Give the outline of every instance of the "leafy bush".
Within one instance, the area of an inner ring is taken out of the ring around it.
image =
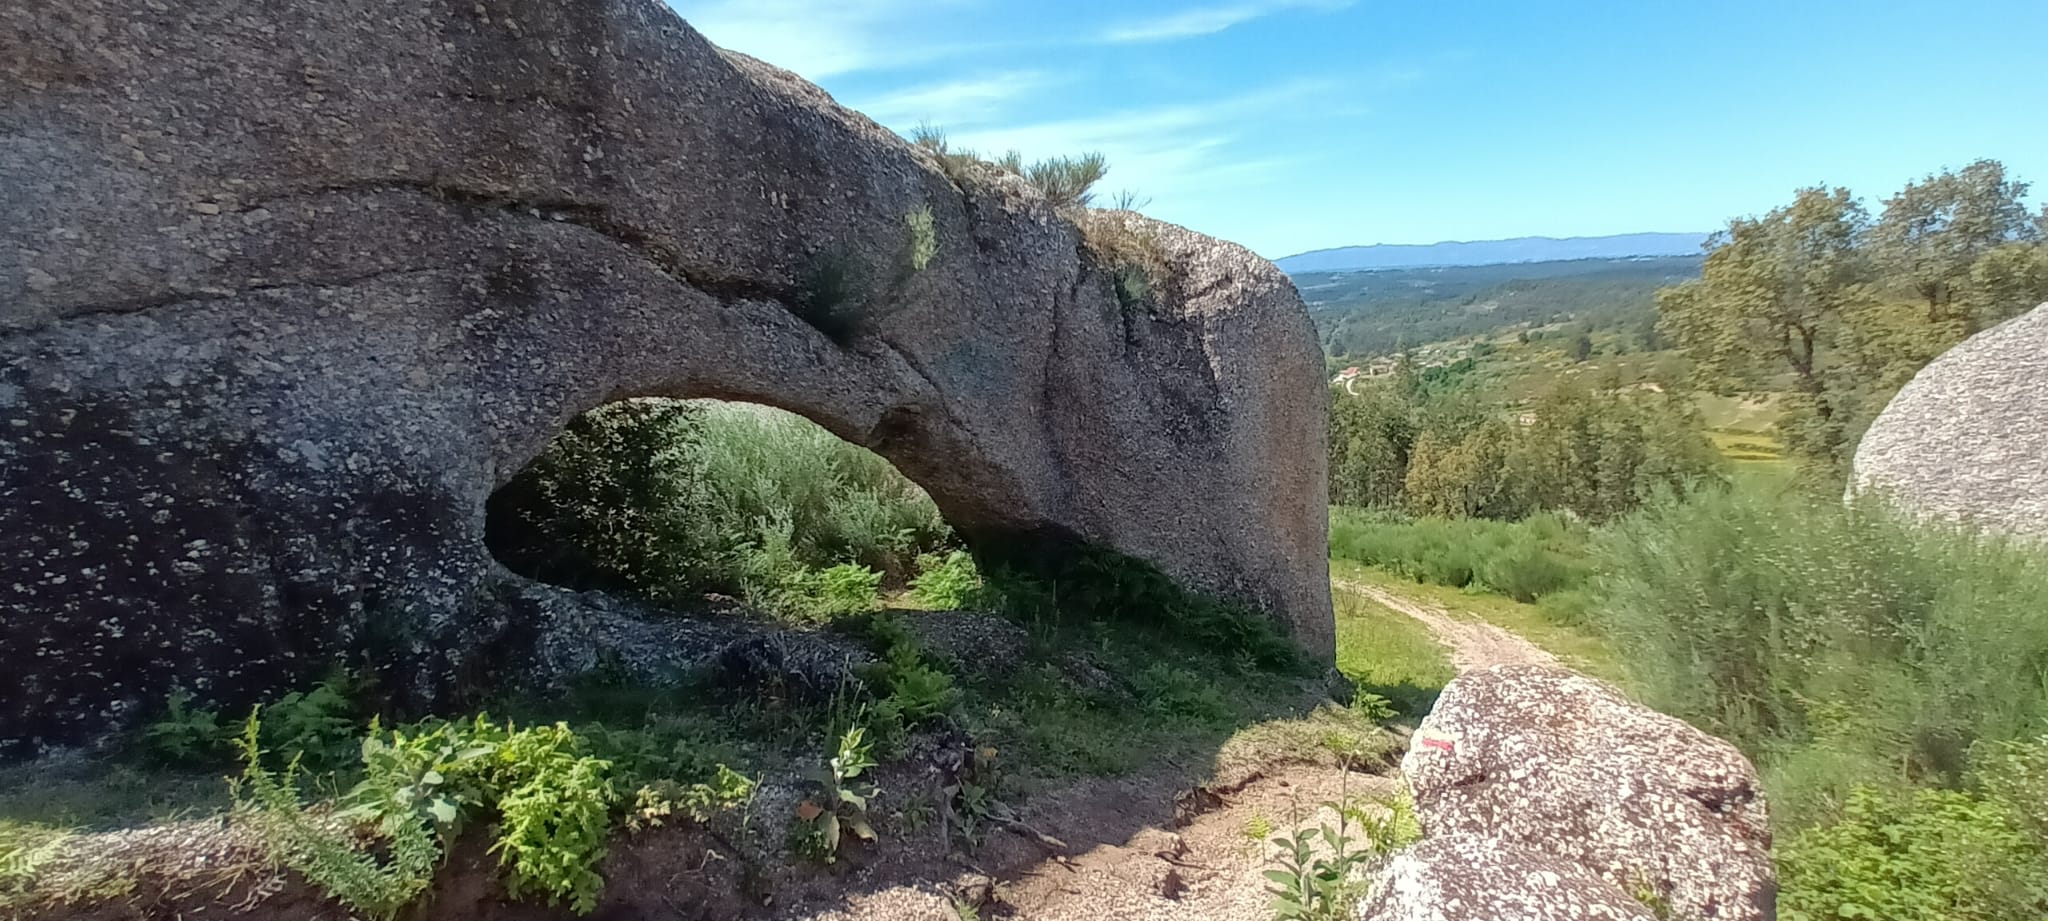
[[[1860,918],[1888,921],[2033,921],[2048,913],[2048,854],[2042,839],[2026,834],[2016,805],[1999,797],[1930,789],[1900,795],[1862,786],[1851,793],[1837,821],[1801,832],[1785,843],[1778,852],[1781,886],[1780,916],[1789,921]]]
[[[550,905],[566,901],[578,914],[591,912],[604,882],[594,868],[604,858],[610,821],[609,809],[615,795],[607,779],[608,763],[582,754],[580,740],[563,724],[512,732],[497,747],[498,791],[496,805],[501,817],[492,850],[509,871],[508,890],[514,898],[535,894],[545,897]]]
[[[1771,788],[1773,812],[1794,828],[1827,815],[1856,785],[1958,784],[1971,746],[2031,737],[2048,718],[2048,634],[2048,560],[2040,551],[1910,521],[1878,505],[1712,491],[1683,502],[1662,501],[1597,538],[1600,577],[1594,583],[1593,617],[1621,653],[1645,702],[1732,740],[1758,761]]]
[[[189,692],[176,691],[169,696],[164,717],[144,727],[143,744],[153,756],[172,764],[203,763],[212,762],[226,751],[233,738],[232,731],[220,723],[218,711],[192,707],[193,697]]]
[[[43,871],[54,861],[72,836],[72,832],[44,826],[0,821],[0,912],[15,912],[32,904],[68,901],[66,893],[49,893],[41,891],[44,887]]]
[[[685,785],[672,780],[665,780],[639,787],[634,806],[628,817],[628,826],[634,830],[663,826],[665,818],[679,811],[699,823],[710,822],[715,814],[751,803],[760,782],[720,764],[710,781]]]
[[[960,698],[952,677],[929,662],[921,645],[898,616],[880,615],[869,620],[865,626],[872,645],[880,655],[880,661],[864,669],[863,676],[878,699],[869,714],[870,735],[889,749],[901,741],[898,736],[903,729],[937,718],[951,711]]]
[[[307,691],[293,691],[261,708],[259,721],[264,746],[297,759],[308,769],[324,771],[343,766],[353,759],[360,729],[352,679],[339,669]],[[191,694],[180,690],[169,696],[164,717],[145,726],[141,741],[147,754],[172,764],[215,764],[240,748],[237,730],[220,722],[218,711],[194,706]]]
[[[506,870],[508,889],[516,896],[537,895],[587,914],[603,883],[594,868],[604,855],[614,794],[608,778],[609,763],[583,753],[583,741],[563,724],[520,729],[478,717],[471,723],[434,722],[386,733],[374,724],[360,747],[363,779],[332,813],[306,807],[299,795],[300,760],[294,757],[280,774],[265,767],[259,717],[251,715],[239,744],[246,766],[237,786],[237,814],[254,829],[272,856],[342,903],[373,917],[390,918],[425,890],[449,843],[473,819],[492,814],[498,819],[492,849]]]
[[[360,728],[349,677],[338,671],[305,692],[291,692],[263,709],[262,722],[267,743],[275,750],[301,759],[314,769],[335,768],[353,759]]]
[[[880,573],[855,564],[842,564],[819,570],[797,568],[781,573],[778,587],[772,593],[750,592],[756,602],[806,621],[823,622],[839,617],[865,613],[879,606]]]
[[[983,581],[972,557],[964,551],[955,550],[944,554],[923,554],[917,560],[919,575],[911,582],[912,596],[917,602],[937,610],[960,610],[986,602]]]

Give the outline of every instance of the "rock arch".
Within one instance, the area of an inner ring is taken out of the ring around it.
[[[719,397],[785,407],[885,456],[928,490],[971,542],[1087,541],[1141,557],[1186,582],[1267,608],[1313,653],[1329,655],[1333,635],[1325,569],[1324,392],[1317,341],[1293,286],[1275,267],[1241,248],[1131,214],[1114,218],[1155,240],[1169,273],[1151,302],[1126,305],[1074,226],[1015,178],[941,165],[792,75],[713,47],[655,0],[155,4],[30,0],[0,17],[0,436],[0,560],[5,567],[0,755],[82,740],[185,686],[231,700],[264,693],[325,657],[373,647],[407,657],[422,696],[488,677],[536,631],[517,580],[492,564],[480,541],[485,498],[577,413],[626,396]],[[908,215],[930,208],[937,254],[913,269]]]

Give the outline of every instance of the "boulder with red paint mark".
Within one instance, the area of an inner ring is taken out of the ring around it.
[[[1766,806],[1753,765],[1733,746],[1674,718],[1630,701],[1609,685],[1565,669],[1543,666],[1504,666],[1463,674],[1446,687],[1433,712],[1420,727],[1403,762],[1427,840],[1461,834],[1509,848],[1547,854],[1584,868],[1623,890],[1668,906],[1670,918],[1758,921],[1775,917],[1776,887]]]

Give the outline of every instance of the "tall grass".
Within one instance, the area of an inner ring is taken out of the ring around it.
[[[1495,591],[1526,603],[1579,586],[1587,576],[1584,555],[1588,530],[1558,515],[1540,514],[1515,523],[1478,519],[1410,518],[1390,512],[1332,508],[1329,546],[1331,556],[1381,568],[1418,582]]]
[[[758,603],[783,606],[825,599],[834,610],[852,605],[849,588],[886,581],[898,585],[914,574],[916,557],[950,547],[952,535],[931,498],[877,455],[839,439],[803,417],[765,407],[709,401],[631,400],[587,412],[490,501],[489,540],[500,560],[519,572],[571,587],[623,590],[670,602],[713,591],[744,594]]]
[[[1877,505],[1724,490],[1655,505],[1599,535],[1592,615],[1621,651],[1644,701],[1731,739],[1757,759],[1773,795],[1773,809],[1793,828],[1834,814],[1856,786],[1957,785],[1963,782],[1972,747],[2037,735],[2048,722],[2048,558],[2039,550],[1952,529],[1918,524]]]

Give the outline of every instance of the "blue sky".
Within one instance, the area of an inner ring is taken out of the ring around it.
[[[798,72],[883,124],[904,132],[928,120],[963,146],[1037,156],[1100,149],[1112,164],[1104,187],[1150,197],[1147,213],[1246,244],[1268,257],[1337,245],[1715,229],[1732,215],[1766,211],[1803,184],[1844,184],[1874,203],[1925,172],[1990,156],[2048,190],[2048,3],[2043,0],[1683,2],[1482,2],[1478,0],[1222,0],[1191,2],[1044,0],[671,0],[676,9],[715,42]]]

